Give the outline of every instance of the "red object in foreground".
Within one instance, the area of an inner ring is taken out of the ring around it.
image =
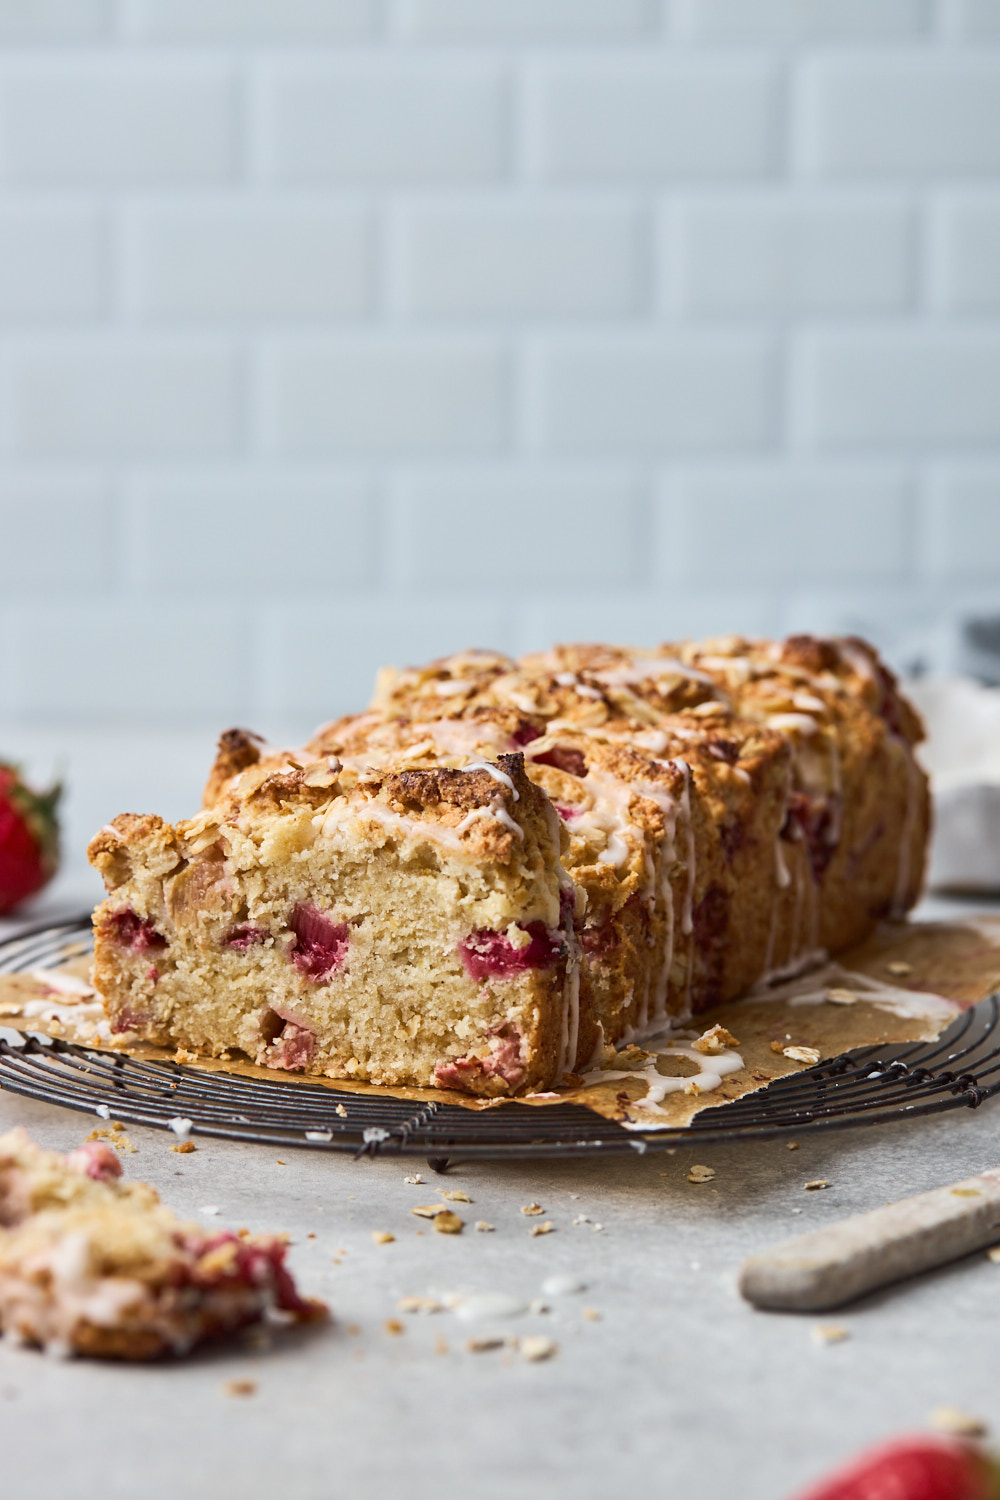
[[[40,890],[56,871],[59,853],[56,809],[62,789],[58,784],[45,793],[36,793],[25,785],[16,766],[0,762],[0,916]]]
[[[953,1440],[918,1435],[896,1439],[868,1451],[832,1476],[798,1496],[794,1500],[1000,1500],[1000,1473],[993,1459],[971,1445]]]

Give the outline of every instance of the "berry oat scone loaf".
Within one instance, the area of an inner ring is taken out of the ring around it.
[[[880,917],[905,911],[919,892],[928,824],[927,783],[912,754],[921,726],[873,651],[860,642],[796,638],[780,644],[727,640],[643,649],[571,645],[516,661],[495,653],[467,652],[418,668],[383,672],[370,711],[325,725],[301,751],[278,751],[244,730],[223,735],[200,819],[164,833],[158,820],[117,820],[91,847],[112,894],[97,914],[97,983],[116,1026],[215,1052],[237,1046],[261,1062],[389,1083],[434,1082],[487,1095],[546,1088],[566,1069],[585,1069],[602,1041],[617,1044],[741,994],[759,979],[864,938]],[[524,906],[471,916],[465,885],[454,886],[450,861],[483,861],[480,835],[517,868]],[[414,925],[410,896],[388,894],[416,858],[444,879],[414,886],[434,908],[435,940],[370,949],[376,934]],[[346,933],[342,958],[315,974],[302,970],[301,912]],[[262,896],[239,853],[262,800],[306,833],[251,835],[267,873]],[[426,807],[413,825],[417,786],[470,794],[477,776],[479,803],[460,800],[443,833]],[[328,836],[346,820],[366,849],[377,844],[379,866],[364,874]],[[529,808],[544,809],[550,848],[538,862],[524,817]],[[169,841],[168,866],[138,850],[154,834]],[[333,818],[320,804],[335,778],[344,809]],[[542,869],[546,893],[530,895],[523,863]],[[404,782],[412,789],[405,807],[395,799]]]
[[[300,1297],[285,1263],[287,1246],[283,1237],[206,1230],[177,1219],[148,1184],[122,1181],[120,1159],[107,1143],[90,1139],[66,1156],[39,1148],[22,1128],[0,1136],[0,1334],[54,1351],[132,1360],[184,1353],[200,1342],[258,1322],[273,1311],[303,1322],[326,1316],[324,1304]]]

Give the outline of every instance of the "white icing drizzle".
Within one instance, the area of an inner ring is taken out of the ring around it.
[[[75,996],[93,998],[97,995],[93,986],[75,976],[53,970],[33,970],[28,972],[30,978],[67,997]]]
[[[898,1017],[924,1019],[935,1022],[947,1022],[960,1012],[961,1006],[954,1001],[934,993],[907,989],[887,983],[866,974],[846,969],[833,960],[821,967],[782,982],[766,984],[759,980],[751,992],[750,998],[783,1001],[794,1007],[817,1005],[827,1001],[830,990],[853,993],[859,1001],[867,1002]]]
[[[569,947],[567,958],[564,997],[561,1054],[559,1066],[559,1077],[574,1070],[579,1038],[580,996],[580,952],[575,933],[571,931],[566,936]]]
[[[844,638],[835,638],[835,643],[841,656],[858,676],[870,683],[877,683],[878,679],[874,665],[867,652],[855,643]]]
[[[893,917],[899,918],[905,915],[911,867],[912,847],[919,805],[919,796],[921,773],[914,756],[904,741],[900,740],[905,749],[906,777],[906,799],[903,824],[899,841],[897,869],[891,913]]]
[[[686,887],[681,928],[684,935],[689,936],[693,933],[693,903],[696,875],[696,852],[690,796],[691,778],[690,765],[680,757],[670,762],[683,770],[685,781],[680,804],[684,819],[687,843],[688,878]],[[694,954],[692,945],[692,967]]]
[[[775,837],[776,877],[778,887],[784,890],[788,887],[792,879],[782,845],[782,837],[780,833]]]
[[[817,949],[799,954],[773,969],[770,965],[772,944],[769,944],[768,958],[763,973],[755,983],[749,995],[757,997],[777,985],[811,971],[827,961],[828,955],[825,950]],[[772,909],[773,919],[776,909]]]
[[[515,801],[519,800],[519,795],[510,776],[496,766],[486,761],[470,761],[462,768],[466,771],[482,770],[486,772],[495,780],[506,786],[511,792]]]
[[[796,708],[808,714],[817,713],[822,714],[826,712],[827,706],[823,701],[811,694],[801,691],[796,691],[792,697],[792,701]]]
[[[477,751],[481,753],[487,741],[495,744],[498,750],[506,747],[499,744],[501,737],[506,741],[507,737],[499,735],[492,726],[464,719],[446,719],[413,726],[414,730],[425,733],[438,749],[449,755],[467,757]]]
[[[631,1069],[595,1069],[584,1076],[584,1086],[629,1079],[641,1080],[648,1088],[645,1096],[629,1102],[628,1109],[639,1113],[642,1119],[632,1122],[632,1128],[656,1128],[656,1116],[664,1118],[666,1113],[658,1107],[668,1094],[680,1092],[705,1093],[714,1091],[721,1087],[723,1077],[743,1069],[745,1065],[743,1057],[733,1049],[726,1049],[714,1054],[704,1054],[683,1042],[697,1040],[695,1033],[683,1033],[680,1039],[676,1033],[665,1039],[655,1037],[643,1045],[652,1055],[643,1067]],[[673,1077],[662,1074],[656,1066],[660,1056],[683,1057],[695,1064],[698,1071],[692,1075]]]
[[[791,732],[796,731],[808,737],[818,732],[819,727],[814,718],[807,714],[801,713],[781,712],[766,715],[766,722],[771,728],[784,732]]]
[[[575,1070],[579,1038],[581,949],[575,926],[571,921],[568,930],[563,929],[568,948],[566,974],[563,990],[563,1008],[561,1032],[561,1055],[559,1060],[558,1077]],[[581,893],[565,869],[559,856],[561,841],[561,826],[559,818],[550,800],[545,798],[544,807],[556,860],[556,871],[560,892],[572,895],[573,909],[579,910],[577,903]]]
[[[573,835],[588,834],[594,843],[599,843],[603,835],[605,847],[597,856],[597,863],[610,863],[620,870],[629,857],[630,847],[624,835],[634,827],[630,814],[632,785],[592,766],[587,773],[586,788],[592,799],[592,807],[580,809],[573,821],[572,830]]]
[[[524,836],[523,830],[507,811],[499,797],[491,803],[489,814],[494,820],[506,827],[519,838],[523,840]]]

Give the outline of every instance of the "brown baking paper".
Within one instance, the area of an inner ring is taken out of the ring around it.
[[[679,1044],[688,1048],[699,1035],[719,1024],[734,1039],[725,1050],[737,1052],[743,1065],[722,1077],[720,1085],[709,1092],[695,1092],[696,1064],[657,1040],[655,1055],[638,1046],[601,1061],[603,1069],[627,1074],[603,1081],[594,1073],[556,1090],[515,1100],[478,1100],[456,1092],[430,1088],[387,1088],[351,1080],[295,1075],[254,1065],[248,1060],[206,1058],[138,1042],[95,1047],[144,1060],[180,1063],[201,1071],[328,1087],[340,1093],[396,1097],[424,1105],[437,1102],[475,1110],[575,1103],[636,1130],[674,1128],[688,1124],[695,1115],[761,1089],[776,1078],[805,1070],[815,1059],[789,1057],[776,1046],[813,1049],[822,1060],[857,1047],[933,1039],[962,1011],[1000,988],[1000,917],[983,917],[956,924],[914,922],[883,925],[872,938],[794,982],[795,994],[787,996],[783,986],[708,1011],[683,1027]],[[0,975],[0,1026],[26,1032],[39,1032],[94,1047],[85,1027],[74,1027],[72,997],[53,993],[42,979],[29,974]],[[681,1091],[668,1093],[653,1109],[638,1102],[650,1094],[645,1072],[653,1068],[661,1075],[686,1078]],[[953,1009],[929,1002],[930,1015],[906,1015],[884,1008],[913,994],[952,1002]],[[91,960],[69,944],[66,963],[46,973],[87,980]],[[23,1007],[43,999],[59,1009],[58,1019],[24,1015]],[[877,981],[881,1005],[863,997],[864,981]],[[794,1004],[800,991],[825,996],[832,990],[836,998]]]

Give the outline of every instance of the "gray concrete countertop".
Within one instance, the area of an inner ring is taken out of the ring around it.
[[[755,1313],[734,1292],[734,1274],[743,1256],[773,1240],[997,1164],[999,1115],[995,1104],[913,1124],[802,1142],[797,1151],[777,1143],[603,1161],[471,1165],[447,1175],[473,1199],[461,1236],[443,1236],[409,1212],[446,1184],[418,1162],[354,1160],[200,1139],[195,1154],[175,1155],[161,1133],[129,1128],[137,1149],[125,1168],[152,1181],[176,1209],[206,1222],[288,1230],[295,1241],[292,1260],[305,1290],[329,1298],[337,1319],[330,1326],[277,1337],[269,1350],[217,1349],[176,1364],[132,1368],[52,1359],[0,1345],[0,1448],[5,1492],[22,1500],[270,1496],[291,1500],[370,1493],[435,1497],[466,1485],[478,1496],[619,1495],[637,1485],[664,1496],[697,1495],[706,1500],[780,1500],[850,1450],[893,1430],[920,1427],[934,1406],[952,1404],[1000,1424],[991,1313],[1000,1298],[1000,1268],[981,1254],[834,1316],[850,1330],[847,1342],[819,1348],[810,1336],[816,1318]],[[537,1299],[545,1279],[558,1271],[578,1276],[587,1291],[546,1298],[551,1310],[493,1323],[463,1324],[453,1312],[415,1316],[396,1312],[399,1296],[490,1291]],[[0,1094],[0,1127],[23,1122],[44,1144],[66,1149],[87,1134],[89,1119]],[[466,1339],[493,1333],[548,1333],[560,1347],[547,1363],[527,1364],[511,1351],[468,1352]],[[541,1202],[556,1232],[533,1238],[521,1205]],[[694,1187],[685,1178],[695,1160],[716,1168],[712,1182]],[[257,1381],[255,1395],[234,1397],[224,1388],[233,1377]],[[822,1175],[832,1187],[807,1193],[804,1183]],[[396,1242],[376,1246],[374,1230],[390,1230]],[[496,1226],[490,1235],[472,1228],[480,1216]],[[393,1336],[384,1325],[395,1316],[406,1330]],[[418,1168],[426,1186],[403,1181]]]
[[[958,1405],[1000,1428],[997,1364],[989,1329],[1000,1295],[1000,1268],[982,1254],[825,1318],[847,1326],[847,1341],[819,1347],[810,1335],[817,1318],[754,1312],[734,1291],[741,1259],[770,1242],[1000,1163],[1000,1103],[982,1109],[819,1139],[689,1150],[626,1159],[461,1165],[440,1179],[418,1158],[365,1161],[199,1138],[193,1154],[177,1155],[162,1133],[130,1127],[126,1171],[153,1181],[171,1207],[202,1222],[290,1232],[293,1265],[305,1290],[330,1300],[336,1318],[329,1326],[276,1336],[268,1349],[225,1346],[172,1365],[127,1368],[80,1361],[66,1363],[0,1344],[0,1465],[5,1493],[19,1500],[107,1500],[262,1497],[307,1500],[374,1494],[434,1497],[467,1490],[478,1496],[615,1496],[632,1489],[711,1500],[789,1500],[798,1487],[865,1443],[901,1429],[921,1428],[934,1406]],[[570,1273],[587,1290],[544,1298],[550,1309],[495,1322],[465,1323],[453,1311],[414,1316],[396,1310],[400,1296],[504,1292],[530,1302],[554,1273]],[[22,1123],[45,1145],[66,1150],[99,1122],[0,1092],[0,1130]],[[447,1186],[465,1190],[474,1202],[453,1205],[467,1222],[461,1236],[444,1236],[409,1211]],[[548,1334],[559,1346],[550,1361],[527,1364],[513,1348],[471,1353],[467,1340],[492,1335]],[[33,921],[80,908],[86,889],[71,871],[29,912]],[[540,1202],[556,1231],[533,1238],[521,1207]],[[693,1186],[686,1173],[698,1161],[716,1169],[713,1181]],[[960,915],[967,907],[926,902],[921,916]],[[252,1396],[227,1393],[233,1378],[257,1382]],[[805,1182],[829,1178],[829,1190],[806,1192]],[[392,1232],[395,1242],[377,1246],[373,1231]],[[403,1181],[417,1170],[425,1185]]]
[[[771,1241],[966,1175],[1000,1161],[1000,1105],[820,1139],[658,1153],[627,1160],[467,1164],[438,1177],[419,1159],[365,1161],[198,1138],[195,1153],[176,1155],[162,1133],[132,1127],[126,1171],[150,1179],[175,1209],[205,1222],[289,1231],[294,1267],[305,1289],[330,1300],[336,1320],[327,1327],[277,1335],[268,1350],[224,1347],[173,1365],[132,1368],[55,1360],[0,1345],[0,1438],[5,1492],[26,1500],[64,1494],[101,1500],[281,1495],[286,1500],[375,1492],[430,1497],[467,1484],[479,1496],[612,1495],[634,1485],[711,1500],[779,1500],[858,1445],[898,1429],[920,1427],[934,1406],[952,1404],[1000,1424],[990,1313],[1000,1301],[1000,1268],[981,1255],[833,1315],[851,1334],[845,1343],[819,1347],[810,1336],[816,1318],[755,1313],[734,1292],[734,1275],[743,1257]],[[554,1273],[570,1273],[587,1291],[544,1298],[550,1308],[497,1322],[465,1323],[453,1312],[413,1316],[396,1311],[400,1296],[503,1291],[530,1302]],[[65,1150],[98,1122],[0,1092],[0,1129],[23,1123],[46,1145]],[[509,1349],[470,1353],[466,1341],[489,1334],[544,1333],[558,1341],[557,1355],[532,1365]],[[453,1205],[467,1222],[461,1236],[441,1236],[409,1209],[436,1199],[438,1187],[462,1188],[474,1202]],[[533,1238],[521,1207],[539,1201],[556,1231]],[[696,1160],[716,1169],[713,1181],[692,1186],[686,1172]],[[227,1380],[256,1380],[253,1396],[228,1395]],[[807,1193],[804,1183],[828,1177],[830,1189]],[[373,1242],[378,1229],[397,1236],[391,1245]],[[491,1234],[473,1229],[480,1217],[496,1226]],[[424,1186],[403,1181],[418,1170]],[[395,1317],[405,1332],[385,1331]]]

